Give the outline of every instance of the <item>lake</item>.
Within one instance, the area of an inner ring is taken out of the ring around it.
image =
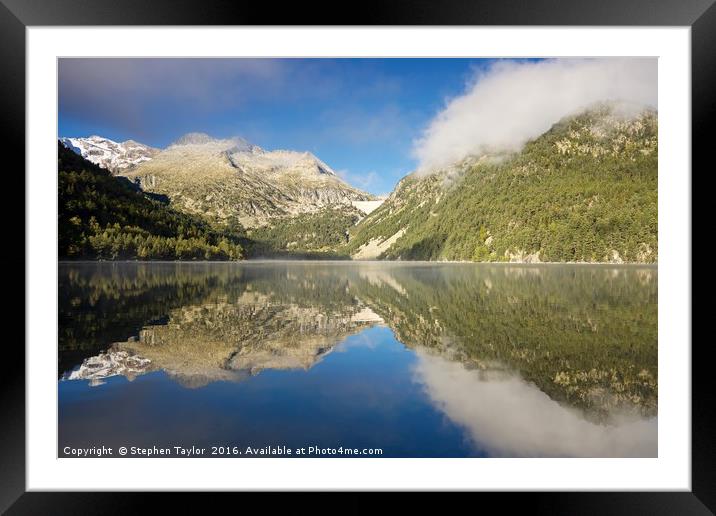
[[[120,456],[119,447],[127,447],[127,456],[184,456],[223,457],[657,457],[657,270],[655,266],[469,264],[384,262],[250,261],[235,263],[63,263],[59,264],[58,457],[92,454],[103,447],[108,456]]]

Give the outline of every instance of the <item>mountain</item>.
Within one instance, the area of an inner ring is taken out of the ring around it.
[[[264,226],[277,219],[283,219],[302,214],[315,214],[327,208],[354,210],[353,203],[357,201],[373,201],[374,197],[349,185],[340,179],[330,167],[311,153],[281,150],[267,151],[240,138],[216,139],[202,133],[189,133],[153,157],[122,173],[146,191],[166,195],[176,209],[188,214],[200,216],[214,224],[231,225],[237,222],[248,228]]]
[[[58,142],[58,196],[59,258],[64,259],[180,259],[233,260],[242,258],[244,251],[240,243],[245,240],[243,236],[231,231],[213,228],[200,218],[175,211],[162,196],[147,194],[125,178],[112,175],[108,170],[88,161]]]
[[[657,191],[658,175],[657,112],[647,109],[627,115],[617,105],[604,103],[559,121],[550,130],[526,144],[520,152],[471,156],[451,167],[424,173],[414,173],[404,178],[385,202],[350,230],[350,240],[341,250],[358,259],[511,261],[602,262],[657,262]]]
[[[84,138],[76,138],[66,137],[59,140],[66,147],[91,162],[114,173],[129,169],[141,163],[152,159],[160,150],[131,140],[119,143],[99,136],[91,136]]]

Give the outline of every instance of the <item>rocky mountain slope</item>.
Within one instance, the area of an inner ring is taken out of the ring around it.
[[[84,138],[75,138],[67,137],[59,139],[63,145],[89,161],[116,174],[131,168],[139,164],[151,160],[160,150],[131,140],[119,143],[109,139],[94,135]]]
[[[231,225],[237,221],[248,228],[266,225],[273,219],[318,212],[328,207],[344,206],[351,207],[353,202],[375,200],[372,195],[354,188],[340,179],[330,167],[310,153],[280,150],[266,151],[239,138],[229,139],[216,139],[200,133],[192,133],[181,138],[153,158],[124,173],[128,178],[141,186],[143,190],[166,195],[174,207],[186,213],[200,216],[213,223]]]
[[[449,168],[421,174],[414,173],[403,179],[385,202],[350,230],[350,239],[342,249],[356,259],[470,260],[481,261],[657,262],[657,198],[658,128],[656,111],[648,110],[626,115],[614,104],[600,104],[578,115],[561,120],[541,136],[527,143],[519,153],[472,156]]]

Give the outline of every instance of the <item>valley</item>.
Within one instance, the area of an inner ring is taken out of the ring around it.
[[[385,200],[346,183],[331,167],[309,152],[282,150],[267,151],[240,138],[217,139],[201,133],[189,133],[162,150],[132,142],[119,145],[99,137],[61,139],[61,145],[107,171],[126,188],[133,188],[179,216],[188,218],[221,236],[213,239],[216,248],[222,238],[243,248],[230,259],[256,257],[455,261],[523,262],[656,263],[658,258],[657,226],[658,132],[657,112],[647,109],[626,115],[613,104],[601,103],[556,122],[546,133],[526,143],[520,151],[489,149],[443,168],[415,171],[401,180]],[[102,258],[227,259],[227,252],[141,254],[137,243],[135,253],[78,252],[74,256]],[[112,221],[106,220],[100,229],[105,231]]]

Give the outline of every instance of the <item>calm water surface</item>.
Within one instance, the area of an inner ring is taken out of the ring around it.
[[[66,456],[65,447],[236,447],[245,457],[247,448],[356,449],[381,448],[383,457],[657,456],[657,268],[630,266],[384,263],[364,262],[249,262],[241,263],[62,263],[59,269],[59,456]]]

